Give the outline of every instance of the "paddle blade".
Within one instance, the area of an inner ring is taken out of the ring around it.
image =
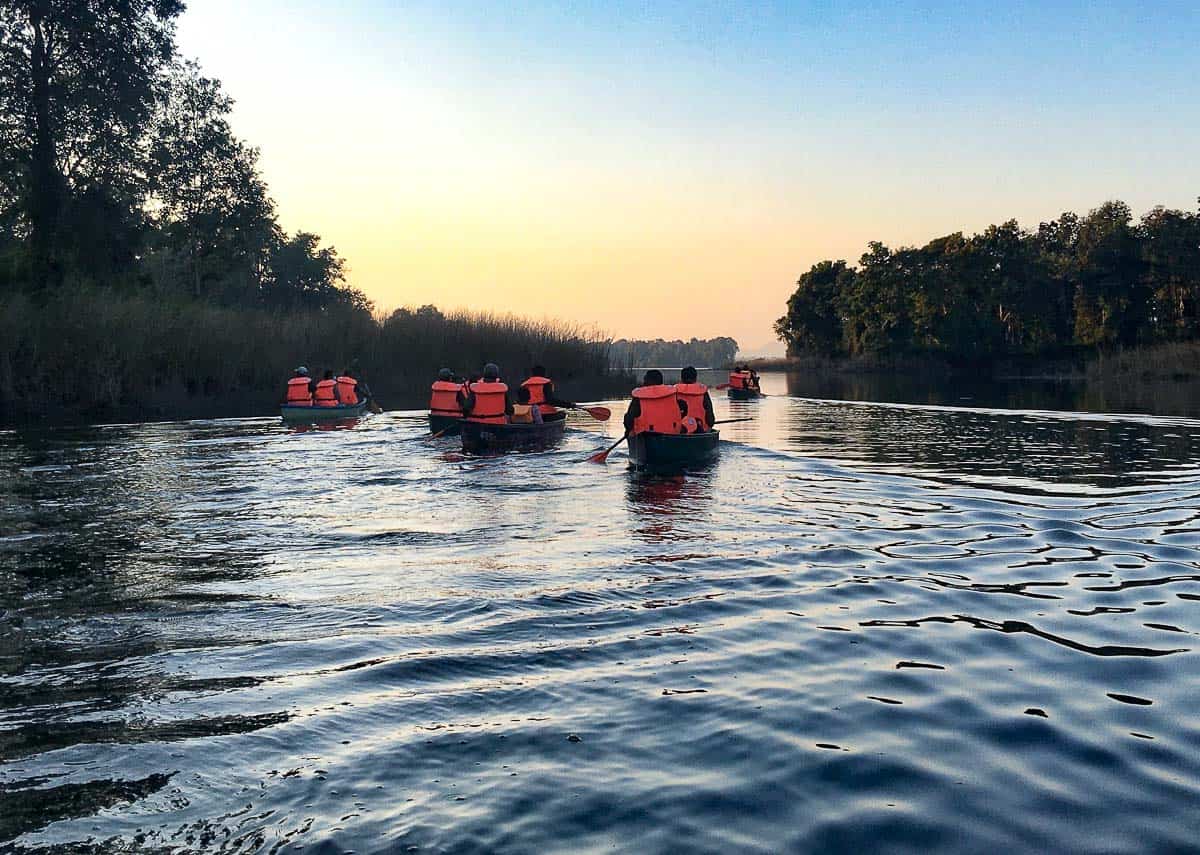
[[[605,464],[608,455],[612,449],[610,448],[596,453],[587,458],[587,462],[598,464]]]
[[[584,408],[589,414],[593,418],[599,421],[608,421],[611,417],[611,411],[608,407],[596,406],[594,407],[586,407]]]

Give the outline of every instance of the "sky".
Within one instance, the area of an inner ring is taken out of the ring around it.
[[[1157,204],[1194,210],[1199,193],[1200,4],[1065,2],[705,2],[385,2],[381,0],[191,0],[179,26],[179,46],[235,97],[234,132],[261,150],[261,165],[285,229],[317,232],[349,261],[349,281],[383,309],[430,303],[569,320],[621,337],[683,338],[733,335],[746,350],[764,351],[797,277],[822,258],[857,260],[872,239],[898,247],[1015,218],[1027,226],[1118,197],[1140,214]]]

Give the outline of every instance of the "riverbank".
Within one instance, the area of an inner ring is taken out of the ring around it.
[[[548,366],[562,395],[584,400],[627,394],[632,382],[629,376],[609,371],[608,339],[598,332],[578,326],[481,313],[444,313],[430,306],[380,317],[349,307],[307,311],[282,311],[224,307],[197,301],[156,299],[146,294],[122,294],[101,290],[77,290],[39,302],[19,294],[0,298],[0,424],[57,423],[61,424],[275,415],[285,382],[299,363],[315,374],[327,368],[340,372],[356,360],[378,401],[386,408],[419,408],[427,405],[429,384],[443,366],[464,374],[490,361],[498,363],[507,378],[517,382],[536,362]]]
[[[1080,381],[1115,383],[1142,381],[1192,382],[1200,379],[1200,342],[1180,342],[1102,352],[1091,348],[1049,357],[1018,356],[984,360],[954,360],[938,355],[886,355],[834,357],[816,355],[752,360],[745,363],[759,372],[768,371],[802,372],[833,375],[898,375],[947,380],[962,377],[1000,381],[1019,380]]]

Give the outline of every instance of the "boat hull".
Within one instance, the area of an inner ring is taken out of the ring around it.
[[[727,391],[727,396],[729,400],[733,400],[746,401],[759,399],[765,397],[760,391],[747,389],[736,389],[731,387]]]
[[[547,447],[561,439],[565,430],[565,419],[558,419],[538,424],[486,424],[464,420],[461,425],[462,444],[464,452],[475,454],[493,454],[516,450],[535,450]]]
[[[291,406],[283,405],[280,409],[282,419],[286,422],[301,423],[307,423],[331,421],[361,417],[366,412],[368,405],[366,400],[352,406],[321,407],[317,406]]]
[[[713,462],[719,454],[719,431],[713,430],[698,434],[666,434],[649,432],[632,435],[629,439],[629,455],[631,463],[635,468],[656,470],[667,469],[683,469],[702,466]]]
[[[437,415],[430,414],[429,419],[429,429],[431,434],[446,437],[459,436],[461,432],[463,420],[457,417]]]

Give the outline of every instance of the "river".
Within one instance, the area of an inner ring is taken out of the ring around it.
[[[634,475],[618,450],[603,467],[584,461],[620,428],[576,419],[561,446],[545,453],[473,460],[399,412],[372,416],[350,430],[291,432],[270,418],[0,432],[0,850],[23,852],[767,852],[1196,851],[1200,809],[1200,419],[872,403],[789,397],[783,376],[766,376],[767,400],[716,404],[721,416],[752,419],[725,427],[720,462],[706,470],[668,478]]]

